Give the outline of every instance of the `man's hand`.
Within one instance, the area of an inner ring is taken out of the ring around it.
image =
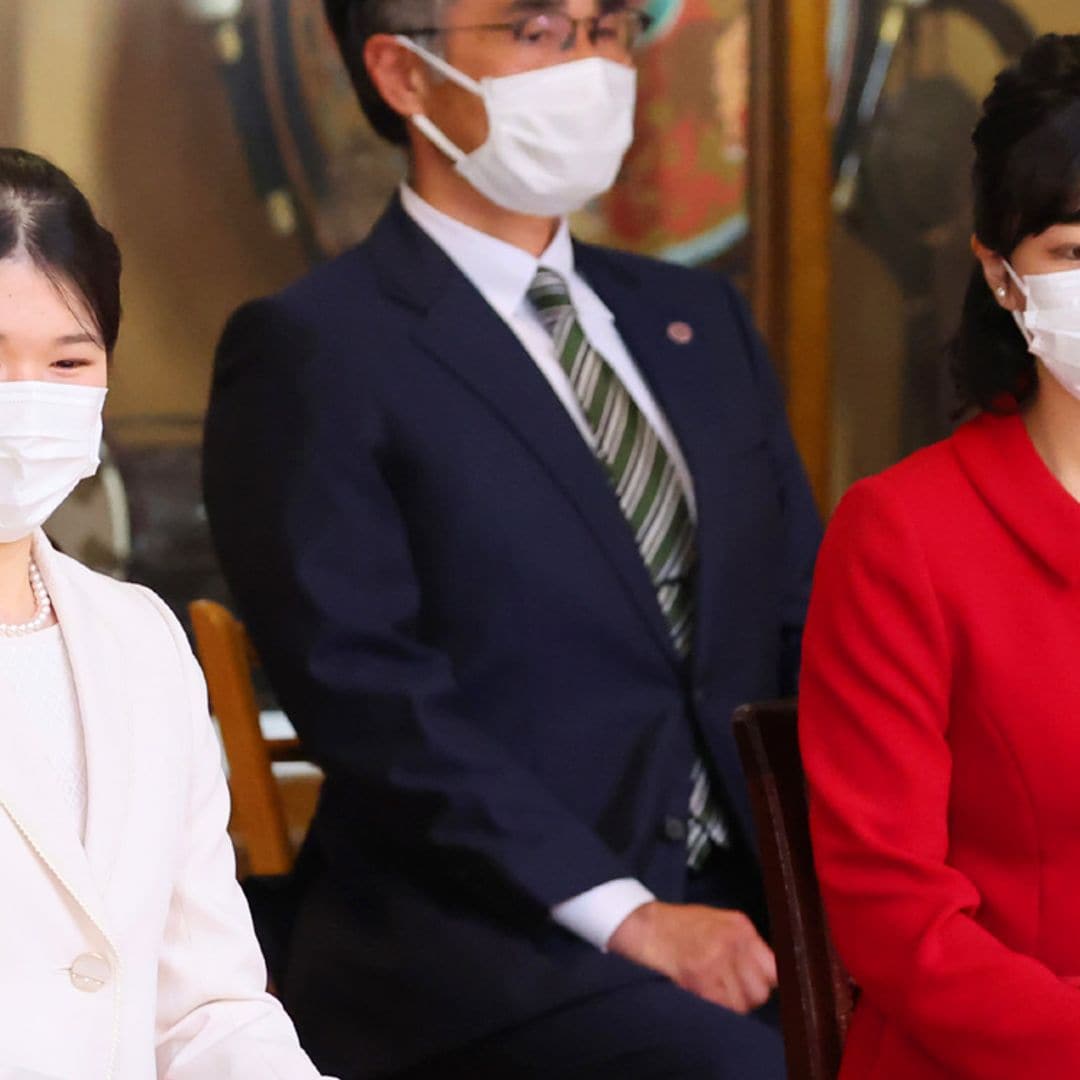
[[[751,920],[742,912],[689,904],[674,904],[652,901],[634,910],[618,927],[608,943],[608,950],[663,974],[683,988],[705,999],[741,1014],[747,1013],[766,1002],[777,982],[775,958],[771,950],[758,934]]]

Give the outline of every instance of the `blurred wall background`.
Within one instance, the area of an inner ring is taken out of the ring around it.
[[[303,271],[305,259],[296,241],[273,234],[249,181],[208,37],[173,0],[0,0],[0,139],[51,157],[75,178],[118,239],[124,255],[124,318],[107,413],[109,420],[200,415],[205,407],[213,348],[227,314],[243,300],[276,288]]]
[[[923,154],[923,165],[938,163],[940,176],[899,150],[895,158],[902,166],[890,170],[887,151],[880,159],[877,203],[862,226],[836,218],[833,230],[833,333],[832,496],[834,502],[855,479],[882,470],[918,446],[946,433],[951,405],[944,344],[954,330],[972,261],[966,247],[971,225],[966,207],[971,154],[963,113],[965,94],[974,109],[988,91],[1003,61],[987,32],[971,19],[953,14],[925,14],[918,47],[899,45],[883,100],[896,105],[905,89],[919,91],[914,109],[926,123],[911,122],[912,111],[896,124],[895,136],[911,140]],[[891,266],[870,234],[881,236],[881,217],[892,216],[893,241],[903,228],[933,234],[919,219],[930,220],[928,204],[939,200],[963,208],[930,239],[940,253],[934,262],[929,294],[939,313],[934,339],[917,351],[924,371],[912,373],[905,361],[906,321],[919,315],[901,287],[895,259]],[[1074,0],[1012,0],[1012,6],[1026,17],[1035,33],[1080,31],[1080,9]],[[946,131],[952,133],[946,143],[934,142]]]

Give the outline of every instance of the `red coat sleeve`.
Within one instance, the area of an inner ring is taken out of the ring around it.
[[[829,920],[840,956],[874,1008],[958,1080],[1012,1080],[1025,1076],[1080,1076],[1080,992],[1034,959],[1009,949],[974,920],[980,897],[972,881],[949,865],[948,804],[952,757],[946,735],[952,688],[950,642],[923,548],[899,497],[879,478],[853,487],[834,515],[819,560],[805,634],[800,699],[800,737],[808,781],[815,856]]]

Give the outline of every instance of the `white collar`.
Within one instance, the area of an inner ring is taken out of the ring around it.
[[[510,319],[526,303],[527,293],[540,265],[553,270],[566,280],[575,304],[581,302],[579,279],[575,271],[573,246],[567,221],[562,219],[547,249],[537,258],[522,249],[472,227],[435,208],[403,182],[399,192],[403,209],[416,223],[450,258],[504,320]],[[590,290],[586,299],[598,305],[600,300]]]

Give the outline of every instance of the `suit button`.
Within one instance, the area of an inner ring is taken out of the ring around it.
[[[69,974],[72,985],[78,990],[88,993],[98,992],[106,986],[111,976],[111,968],[108,960],[97,954],[89,953],[81,955],[74,960],[69,970]]]
[[[668,840],[675,842],[680,842],[686,840],[687,830],[686,822],[682,818],[675,816],[669,816],[664,819],[662,830],[663,836]]]

